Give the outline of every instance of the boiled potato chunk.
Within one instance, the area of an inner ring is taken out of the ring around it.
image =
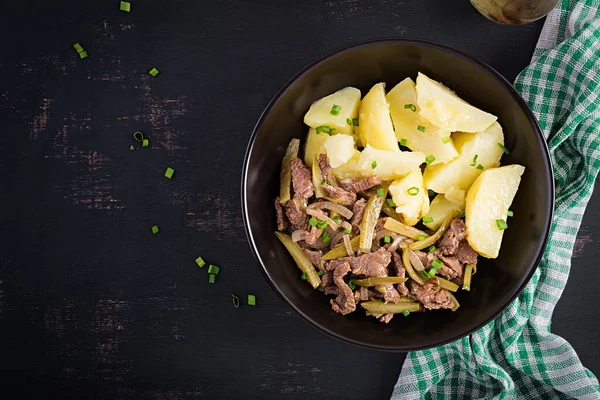
[[[443,194],[438,194],[431,202],[428,213],[424,215],[424,218],[429,217],[433,220],[424,224],[429,228],[433,230],[437,230],[445,219],[450,215],[454,213],[462,211],[464,209],[463,206],[458,206],[449,201]]]
[[[444,194],[445,198],[451,203],[458,207],[462,210],[464,210],[466,197],[466,191],[458,189],[451,186]]]
[[[419,222],[423,215],[429,211],[429,199],[426,191],[423,185],[423,179],[420,169],[411,172],[403,178],[397,179],[389,186],[389,191],[396,206],[396,212],[400,214],[403,218],[403,223],[412,227]]]
[[[503,151],[497,143],[504,144],[504,138],[501,126],[495,121],[489,128],[482,132],[476,134],[466,133],[457,133],[453,134],[454,143],[459,153],[458,157],[448,163],[429,166],[425,169],[424,175],[425,187],[439,193],[445,193],[452,186],[456,189],[467,191],[473,182],[482,172],[478,167],[485,169],[499,166]]]
[[[347,120],[357,118],[361,94],[360,90],[353,87],[346,87],[313,103],[304,118],[304,123],[313,128],[320,126],[326,126],[330,128],[334,128],[336,133],[354,134],[354,126],[348,124]],[[337,116],[331,113],[334,106],[340,106]]]
[[[451,132],[440,129],[425,119],[421,117],[417,103],[417,94],[414,82],[410,78],[406,78],[392,89],[387,95],[387,99],[390,105],[390,112],[394,127],[397,141],[402,142],[405,138],[407,147],[414,151],[420,151],[428,155],[433,155],[435,158],[431,165],[448,162],[458,156],[451,137]],[[418,129],[419,126],[424,127],[423,131]],[[413,107],[407,108],[410,104]]]
[[[497,258],[500,249],[504,231],[499,229],[496,220],[506,221],[508,212],[519,186],[525,167],[518,165],[509,165],[498,168],[494,168],[484,171],[475,181],[467,194],[466,203],[466,215],[465,222],[467,233],[467,239],[471,247],[481,255],[487,258]]]
[[[324,147],[326,153],[329,157],[330,164],[332,168],[338,167],[349,161],[355,155],[354,137],[346,134],[339,134],[335,135],[329,136],[325,142]]]
[[[378,83],[366,94],[361,103],[359,113],[359,125],[357,128],[357,132],[364,148],[369,145],[376,149],[399,152],[400,150],[395,135],[388,104],[385,95],[385,83]]]
[[[312,167],[314,154],[319,154],[325,151],[324,149],[324,145],[327,140],[330,136],[323,132],[317,133],[315,129],[311,128],[307,136],[305,145],[304,154],[304,161],[306,165],[310,168]]]
[[[471,105],[460,98],[452,91],[442,84],[427,77],[426,75],[419,73],[417,79],[416,88],[421,117],[422,116],[441,129],[454,132],[457,131],[473,133],[480,132],[488,128],[491,124],[497,120],[497,117],[481,110]]]
[[[425,162],[425,154],[418,152],[403,152],[399,151],[395,152],[376,149],[368,145],[360,154],[353,167],[354,176],[359,176],[366,177],[375,175],[379,176],[382,180],[391,180],[402,177],[417,169],[420,172],[419,166]]]

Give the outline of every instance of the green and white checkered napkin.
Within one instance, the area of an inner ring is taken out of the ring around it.
[[[562,338],[550,332],[551,316],[567,282],[575,239],[600,166],[600,0],[563,0],[547,18],[531,64],[517,78],[515,86],[534,112],[546,137],[550,151],[556,180],[556,204],[549,242],[539,267],[521,294],[499,317],[480,330],[456,342],[433,349],[408,354],[391,399],[435,398],[502,399],[561,398],[600,399],[600,389],[597,378],[582,365],[573,348]]]

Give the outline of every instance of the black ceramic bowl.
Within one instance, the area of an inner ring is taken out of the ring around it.
[[[445,46],[419,40],[387,39],[366,42],[339,49],[308,66],[287,83],[268,106],[259,120],[250,140],[243,169],[242,196],[244,220],[249,241],[266,278],[278,294],[309,323],[321,330],[344,341],[372,348],[399,351],[410,351],[433,347],[456,340],[483,326],[504,310],[526,285],[540,259],[546,244],[553,211],[554,187],[548,151],[538,124],[526,104],[508,81],[487,65],[461,52]],[[303,117],[311,103],[346,86],[358,87],[365,95],[374,83],[386,82],[388,90],[406,77],[415,78],[419,71],[445,84],[470,103],[497,116],[504,130],[506,145],[512,152],[502,158],[503,165],[517,163],[526,167],[519,190],[511,208],[515,215],[509,220],[499,257],[494,260],[481,259],[470,292],[460,291],[456,295],[462,307],[457,311],[434,311],[412,314],[407,318],[398,315],[387,325],[366,317],[361,310],[344,317],[331,311],[328,298],[300,279],[300,272],[292,259],[273,233],[276,227],[273,203],[278,193],[280,166],[287,143],[293,138],[305,139],[308,129],[303,123]]]

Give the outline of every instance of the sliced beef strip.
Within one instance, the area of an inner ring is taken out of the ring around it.
[[[351,269],[349,263],[345,262],[337,266],[337,267],[333,272],[333,280],[338,289],[338,294],[336,298],[330,300],[331,305],[333,310],[343,315],[353,312],[356,308],[356,303],[352,289],[347,285],[343,278]]]
[[[427,269],[431,268],[431,265],[433,261],[437,258],[434,254],[428,252],[426,253],[422,251],[414,250],[415,255],[417,256],[423,265],[425,269]]]
[[[406,273],[401,256],[396,252],[392,252],[392,259],[394,266],[395,272],[398,277],[406,277]],[[395,284],[396,288],[400,295],[405,296],[409,295],[409,291],[407,287],[405,282]]]
[[[367,202],[365,199],[360,199],[356,201],[352,207],[353,216],[350,222],[352,226],[358,229],[359,229],[364,213]]]
[[[307,244],[312,245],[318,240],[321,235],[323,231],[323,230],[320,229],[316,227],[312,227],[311,226],[310,231],[302,230],[301,232],[299,241],[305,241],[306,243]]]
[[[339,187],[333,186],[329,184],[322,184],[321,187],[327,192],[329,196],[334,202],[338,202],[345,206],[352,206],[356,200],[356,194],[351,192],[346,191]]]
[[[440,255],[439,258],[445,264],[438,272],[449,279],[453,279],[458,277],[462,277],[463,271],[463,266],[461,262],[454,256],[446,256]]]
[[[308,230],[309,226],[309,217],[305,211],[305,204],[306,200],[299,198],[293,198],[285,204],[286,213],[287,217],[290,222],[292,226],[292,230]]]
[[[457,250],[460,242],[466,238],[466,228],[463,220],[458,218],[453,220],[452,220],[448,230],[444,234],[436,246],[439,251],[444,255],[450,255],[454,254]]]
[[[384,301],[386,303],[390,302],[391,303],[398,303],[401,298],[400,294],[396,289],[394,284],[386,284],[384,285],[380,285],[379,284],[378,289],[382,290]]]
[[[459,244],[458,248],[454,254],[457,259],[462,263],[471,264],[476,264],[478,259],[478,253],[474,251],[468,243],[467,240],[462,240]]]
[[[274,204],[275,206],[276,215],[277,221],[277,230],[280,231],[284,232],[288,229],[289,225],[289,223],[285,214],[283,207],[280,202],[278,197],[277,197]]]
[[[421,286],[417,283],[411,280],[411,294],[428,309],[432,310],[439,309],[450,309],[454,307],[454,302],[448,295],[446,292],[436,287],[432,283],[427,283],[423,286]]]
[[[387,277],[387,267],[391,261],[391,253],[381,248],[379,251],[373,253],[363,254],[363,255],[351,258],[350,263],[354,275],[364,275],[368,277]]]
[[[322,255],[323,255],[322,251],[315,251],[308,249],[303,249],[304,252],[314,266],[320,270],[324,270],[323,262],[321,259]]]
[[[292,184],[294,192],[294,197],[306,198],[310,198],[314,193],[313,186],[311,180],[311,174],[309,170],[299,158],[296,157],[290,160],[290,164],[292,176]]]
[[[379,321],[387,324],[388,323],[391,321],[394,315],[395,314],[384,314],[378,318]]]
[[[327,154],[321,153],[318,158],[319,166],[323,179],[329,181],[331,185],[335,186],[339,186],[337,179],[333,173]]]
[[[382,181],[378,176],[372,176],[365,178],[350,178],[339,181],[341,186],[345,191],[356,193],[367,190],[376,186],[380,185]]]
[[[369,291],[367,287],[361,286],[357,291],[359,294],[359,299],[362,301],[368,301],[370,298]]]

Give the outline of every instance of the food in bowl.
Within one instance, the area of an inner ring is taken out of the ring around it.
[[[343,315],[356,311],[359,305],[368,314],[387,324],[395,314],[445,309],[456,311],[460,305],[454,294],[459,290],[470,290],[472,278],[477,271],[477,257],[496,258],[499,253],[511,206],[525,168],[519,165],[500,166],[501,156],[507,152],[502,129],[496,117],[467,103],[445,86],[419,73],[416,82],[407,77],[386,94],[384,83],[378,83],[361,99],[361,91],[350,86],[314,102],[303,119],[310,128],[301,153],[301,140],[291,139],[282,162],[279,196],[275,200],[277,223],[276,235],[292,256],[302,273],[301,277],[314,288],[335,297],[329,300],[333,310]]]

